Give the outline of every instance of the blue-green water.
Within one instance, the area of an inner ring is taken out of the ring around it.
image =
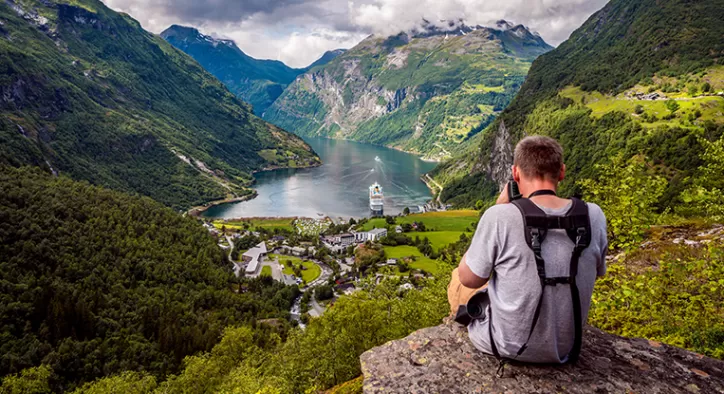
[[[421,205],[431,198],[430,192],[419,177],[435,168],[435,163],[424,162],[416,156],[384,147],[350,141],[309,138],[308,142],[321,158],[324,164],[316,168],[279,170],[257,174],[255,188],[258,192],[258,197],[250,201],[225,204],[209,208],[204,214],[205,217],[222,218],[289,216],[316,217],[320,214],[336,217],[360,217],[369,216],[369,186],[378,181],[383,188],[385,197],[385,214],[398,214],[407,206]]]

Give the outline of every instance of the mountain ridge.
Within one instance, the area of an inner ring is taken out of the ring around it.
[[[233,93],[246,102],[250,103],[254,109],[255,114],[261,116],[268,107],[282,94],[283,90],[299,76],[315,66],[319,66],[327,63],[343,52],[343,50],[328,51],[308,67],[302,68],[293,68],[277,60],[257,59],[250,56],[241,50],[233,40],[215,38],[202,33],[196,28],[177,25],[173,25],[159,34],[170,44],[191,56],[197,61],[208,71],[219,79]]]
[[[422,155],[427,159],[438,160],[445,157],[484,128],[507,104],[522,83],[532,58],[551,49],[541,38],[520,25],[504,30],[459,24],[448,30],[432,27],[386,37],[370,36],[323,67],[316,67],[293,82],[264,114],[264,119],[303,136],[320,136],[349,139],[383,145]]]

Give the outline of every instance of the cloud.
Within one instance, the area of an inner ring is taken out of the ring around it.
[[[608,0],[221,0],[103,0],[111,8],[128,13],[139,21],[148,30],[158,33],[172,24],[193,26],[208,34],[234,39],[242,50],[254,57],[281,60],[294,67],[302,67],[311,63],[328,50],[353,46],[369,34],[393,34],[419,26],[423,18],[438,25],[441,20],[453,20],[464,19],[467,24],[492,26],[498,20],[503,19],[522,24],[539,33],[549,44],[556,45],[563,41],[593,13],[604,5]]]
[[[523,24],[540,33],[547,42],[556,45],[563,41],[592,14],[603,6],[608,0],[448,0],[444,1],[434,0],[374,0],[370,2],[351,6],[351,17],[355,25],[376,33],[389,35],[401,31],[406,31],[419,26],[423,18],[435,24],[442,25],[440,21],[463,19],[467,24],[476,25],[492,26],[501,19]]]

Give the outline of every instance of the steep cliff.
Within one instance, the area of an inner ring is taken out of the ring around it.
[[[474,348],[462,326],[454,323],[420,330],[401,340],[393,341],[364,353],[361,358],[364,381],[364,393],[621,393],[724,393],[724,362],[653,341],[618,337],[591,327],[584,328],[584,341],[580,360],[576,365],[542,366],[511,363],[504,368],[502,377],[497,377],[498,363],[494,358],[483,354]]]
[[[383,145],[425,155],[429,159],[439,160],[447,157],[491,122],[500,111],[505,108],[524,80],[529,66],[535,57],[552,49],[542,39],[522,26],[514,26],[501,22],[497,28],[457,26],[448,30],[431,30],[424,33],[404,33],[390,37],[371,36],[325,66],[315,68],[298,78],[264,114],[265,119],[300,135],[350,139]]]

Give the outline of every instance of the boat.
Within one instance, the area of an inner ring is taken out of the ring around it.
[[[370,208],[372,212],[373,216],[379,216],[383,215],[384,201],[383,191],[379,183],[375,182],[374,184],[369,187]]]

